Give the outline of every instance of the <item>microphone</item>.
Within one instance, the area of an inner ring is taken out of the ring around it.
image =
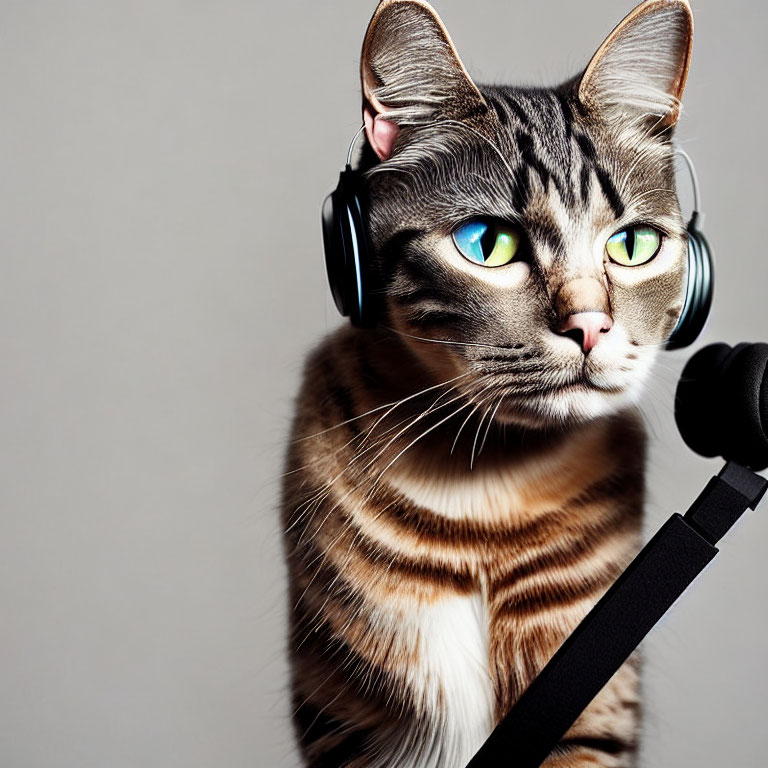
[[[705,457],[719,456],[759,472],[768,466],[768,343],[742,343],[732,347],[724,343],[708,345],[696,353],[685,366],[678,384],[675,401],[675,419],[683,439],[692,450]]]

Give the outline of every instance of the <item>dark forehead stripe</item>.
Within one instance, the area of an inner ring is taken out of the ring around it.
[[[593,169],[603,192],[616,217],[621,217],[625,210],[625,206],[608,172],[599,164],[596,151],[592,141],[583,131],[575,134],[577,143],[585,159]],[[582,199],[586,203],[585,191],[588,187],[583,177],[581,182],[582,192]]]
[[[536,123],[529,116],[517,99],[508,98],[506,102],[511,110],[525,128],[529,129]]]
[[[537,154],[534,148],[533,140],[530,134],[522,130],[518,130],[515,134],[516,142],[521,154],[523,161],[529,169],[533,170],[539,177],[542,186],[546,189],[549,181],[552,175],[544,163]]]
[[[595,172],[603,192],[616,217],[619,218],[624,214],[625,207],[621,198],[608,172],[602,166],[595,166]]]
[[[547,217],[545,222],[538,220],[534,221],[529,224],[529,233],[533,241],[541,241],[545,243],[553,254],[563,257],[566,253],[565,237],[559,226],[551,217]]]
[[[556,91],[554,95],[560,107],[562,113],[563,123],[567,137],[569,140],[572,134],[573,114],[571,106],[564,94]]]
[[[486,100],[497,115],[501,124],[506,127],[515,122],[517,127],[521,127],[529,131],[536,121],[532,119],[519,102],[510,92],[510,89],[499,87],[493,88],[484,88],[485,96]]]
[[[597,163],[597,158],[596,151],[593,143],[589,137],[584,133],[580,132],[576,134],[576,141],[582,153],[590,163]]]
[[[529,203],[531,182],[537,177],[544,189],[552,182],[565,206],[572,207],[576,204],[576,192],[569,180],[573,161],[571,142],[573,131],[573,112],[565,96],[548,90],[525,90],[496,88],[489,89],[488,100],[498,117],[507,139],[511,141],[519,151],[523,166],[520,170],[518,182],[525,194],[521,195],[521,210]]]
[[[524,168],[519,173],[518,186],[523,193],[519,201],[524,209],[529,204],[532,180],[537,177],[545,190],[550,181],[554,184],[563,203],[573,209],[578,203],[584,207],[588,204],[593,172],[605,198],[617,219],[624,214],[625,205],[610,174],[600,162],[596,148],[585,128],[576,122],[573,108],[566,94],[558,91],[532,91],[519,92],[509,89],[495,89],[490,102],[500,121],[518,148]],[[543,238],[555,253],[563,252],[565,246],[561,232],[540,226],[538,236]],[[580,163],[574,157],[573,139],[581,154]],[[578,182],[574,171],[578,169]]]
[[[509,126],[510,118],[508,111],[498,99],[490,95],[487,100],[490,105],[496,114],[500,122],[504,126]]]
[[[580,172],[580,198],[583,205],[587,204],[589,197],[591,176],[588,164],[583,163]]]

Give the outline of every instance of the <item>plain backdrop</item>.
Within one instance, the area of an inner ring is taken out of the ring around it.
[[[303,358],[311,345],[340,322],[327,297],[319,225],[320,201],[335,181],[359,121],[358,52],[374,0],[270,2],[259,0],[4,0],[0,5],[0,676],[0,766],[11,768],[290,768],[298,764],[292,747],[283,645],[286,609],[277,499],[285,439]],[[768,514],[765,504],[725,538],[720,556],[648,640],[643,765],[652,768],[763,768],[765,764]],[[707,232],[717,252],[717,290],[711,323],[702,342],[768,339],[766,221],[766,4],[755,0],[695,0],[696,41],[679,140],[695,159],[701,180]],[[479,82],[554,83],[576,73],[631,5],[617,0],[436,0],[467,66]],[[684,447],[671,421],[674,384],[688,352],[663,354],[643,407],[653,436],[649,470],[648,532],[691,501],[720,464],[695,457]],[[681,195],[688,205],[689,180],[680,174]]]

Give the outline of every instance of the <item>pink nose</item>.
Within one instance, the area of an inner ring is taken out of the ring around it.
[[[559,328],[558,333],[568,336],[580,345],[585,355],[596,345],[601,333],[607,333],[612,327],[613,321],[609,314],[597,311],[586,311],[571,314]]]

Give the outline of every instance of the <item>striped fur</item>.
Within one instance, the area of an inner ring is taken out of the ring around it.
[[[590,64],[585,76],[552,90],[488,87],[471,84],[442,25],[426,3],[414,0],[385,0],[376,12],[363,49],[363,91],[381,117],[399,124],[393,154],[380,163],[368,147],[363,156],[379,326],[368,332],[345,327],[327,339],[310,357],[298,401],[284,484],[283,514],[290,585],[292,688],[297,735],[306,765],[318,768],[462,768],[491,730],[637,550],[642,521],[645,436],[633,409],[657,349],[676,322],[683,287],[685,237],[674,185],[670,131],[681,88],[671,75],[667,106],[616,121],[616,101],[607,99],[604,113],[594,98],[610,81],[620,49],[605,49],[606,66]],[[633,766],[640,706],[638,660],[633,658],[621,669],[563,739],[546,766]],[[525,232],[525,260],[488,270],[459,256],[450,235],[463,220],[480,214],[514,222]],[[666,233],[661,253],[642,267],[620,268],[604,259],[605,241],[613,232],[642,220]],[[564,315],[598,309],[611,312],[613,326],[588,354],[555,328]],[[659,32],[685,4],[676,0],[650,0],[631,22]],[[642,45],[642,26],[612,38]],[[408,70],[427,66],[417,51],[428,51],[429,77]],[[689,47],[676,39],[675,67]]]

